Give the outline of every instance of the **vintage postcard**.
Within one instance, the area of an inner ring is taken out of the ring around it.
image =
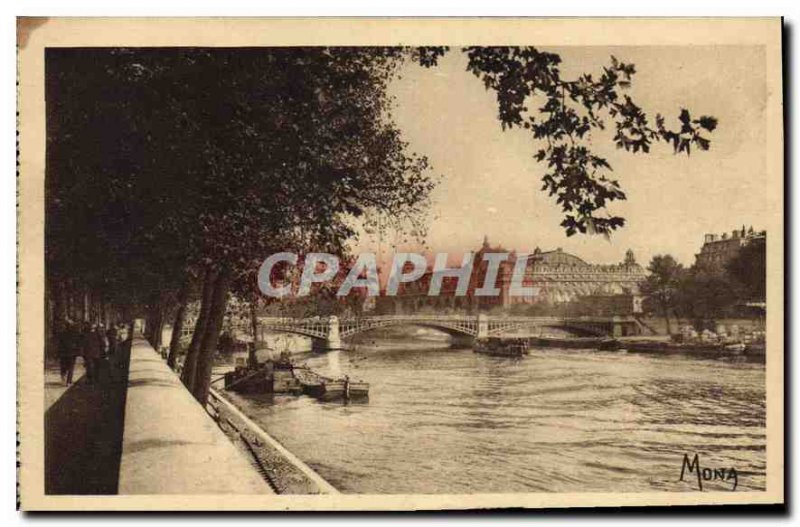
[[[22,18],[18,20],[19,499],[23,510],[411,510],[725,504],[784,503],[784,201],[782,111],[781,19],[228,19]]]

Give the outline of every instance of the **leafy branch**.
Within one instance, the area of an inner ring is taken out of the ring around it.
[[[710,149],[709,135],[717,126],[717,119],[710,116],[692,117],[687,109],[681,109],[676,129],[668,127],[664,116],[656,115],[654,125],[644,111],[623,91],[629,89],[636,71],[635,66],[613,57],[598,77],[586,72],[575,79],[564,79],[560,70],[561,58],[558,54],[541,51],[534,47],[469,47],[464,49],[468,59],[467,70],[483,81],[485,88],[495,91],[498,104],[498,116],[503,130],[518,127],[531,131],[534,138],[546,144],[533,155],[536,161],[546,163],[547,170],[542,177],[542,189],[555,198],[564,216],[561,225],[568,235],[587,232],[607,235],[625,224],[624,218],[607,214],[607,206],[613,201],[627,199],[618,181],[609,176],[613,170],[608,160],[594,153],[591,148],[591,133],[596,130],[605,130],[610,123],[614,130],[613,141],[617,148],[633,153],[649,153],[653,144],[659,142],[669,143],[676,154],[690,154],[693,147],[703,150]],[[432,65],[445,50],[440,48],[419,53],[427,60],[422,65]]]

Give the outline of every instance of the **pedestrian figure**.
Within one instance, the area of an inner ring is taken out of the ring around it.
[[[98,366],[103,350],[103,341],[100,337],[97,326],[92,326],[87,322],[84,328],[83,343],[83,351],[84,363],[86,370],[86,374],[88,383],[93,384],[98,381]]]
[[[128,338],[129,332],[125,324],[120,323],[116,325],[117,332],[116,345],[115,349],[120,354],[123,350]],[[117,359],[114,364],[116,369],[120,371],[124,370],[127,367],[124,361]]]
[[[111,359],[116,355],[118,346],[118,332],[116,326],[113,324],[111,324],[108,329],[106,333],[108,344],[108,354]]]
[[[98,346],[100,351],[100,355],[96,360],[95,370],[97,375],[97,379],[100,380],[108,377],[109,371],[109,365],[108,361],[110,344],[104,324],[101,323],[96,326],[96,335],[95,337],[98,341]]]
[[[75,363],[79,343],[78,340],[79,336],[76,327],[70,319],[66,319],[60,330],[58,340],[58,348],[60,367],[60,373],[62,381],[68,386],[72,383]]]

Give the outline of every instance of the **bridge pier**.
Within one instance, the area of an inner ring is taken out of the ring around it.
[[[619,337],[623,336],[623,325],[620,321],[618,316],[613,316],[611,327],[612,331],[611,332],[613,337]]]
[[[613,316],[611,324],[611,333],[613,337],[634,336],[642,334],[642,328],[640,324],[636,323],[635,319],[625,318],[618,316]]]
[[[477,315],[477,333],[475,338],[479,340],[489,338],[489,322],[488,315],[482,313]]]
[[[325,343],[326,350],[339,350],[344,348],[340,332],[340,327],[338,317],[330,315],[328,323],[329,324],[327,337]]]

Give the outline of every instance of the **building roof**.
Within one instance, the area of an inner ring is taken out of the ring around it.
[[[560,249],[536,253],[529,255],[529,259],[533,258],[537,261],[547,264],[577,265],[580,266],[589,266],[590,264],[578,257],[572,254],[564,252]]]

